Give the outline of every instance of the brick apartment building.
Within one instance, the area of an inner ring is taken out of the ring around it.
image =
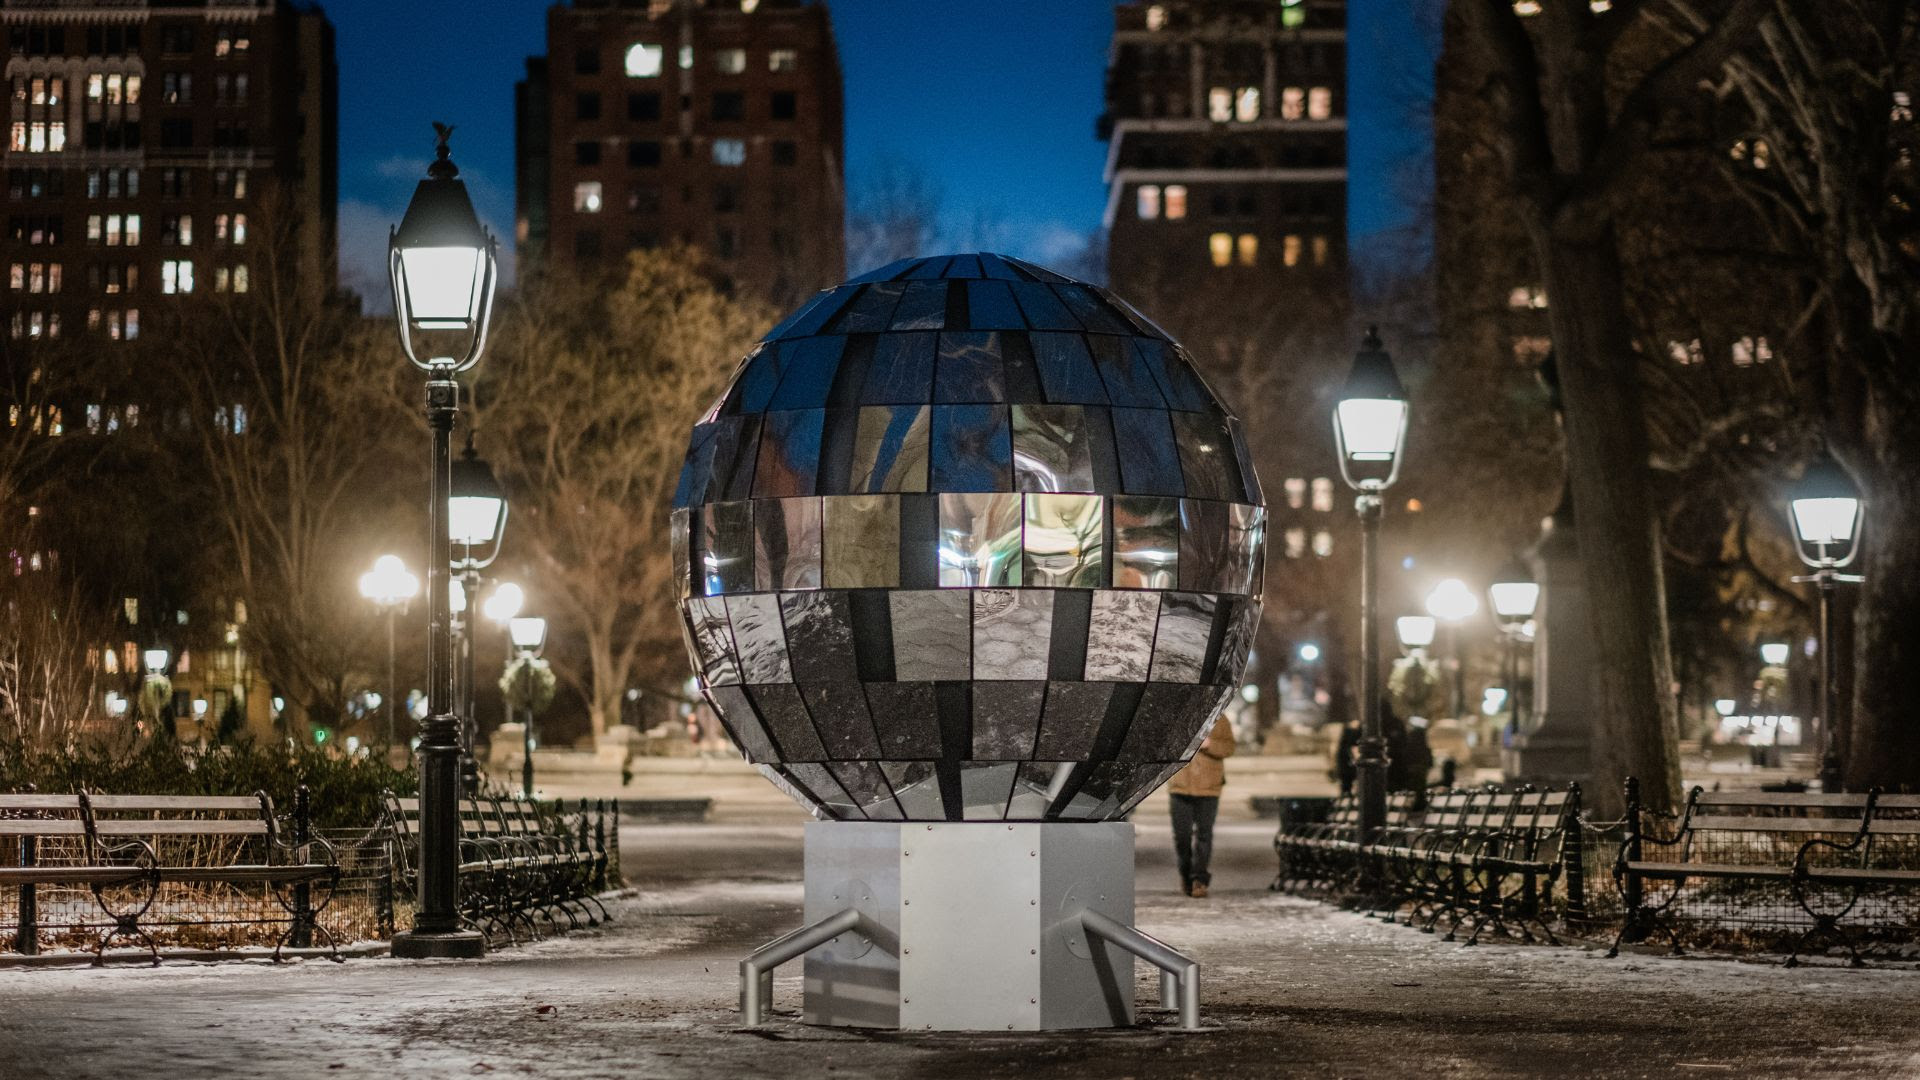
[[[843,110],[841,78],[829,15],[824,3],[781,0],[578,0],[549,9],[547,53],[527,60],[527,78],[516,87],[516,241],[523,258],[580,266],[609,265],[626,251],[680,242],[705,250],[733,283],[784,305],[840,280],[844,270]]]
[[[269,216],[293,230],[303,281],[333,282],[337,188],[337,82],[332,25],[317,7],[280,0],[179,0],[111,5],[70,0],[0,0],[7,41],[8,128],[4,151],[6,231],[0,238],[0,263],[7,276],[0,314],[9,341],[61,340],[87,333],[108,341],[138,338],[142,319],[175,296],[201,291],[248,290]]]

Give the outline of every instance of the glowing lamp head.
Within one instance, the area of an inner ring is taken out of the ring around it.
[[[159,675],[164,673],[170,660],[170,652],[164,648],[154,648],[143,651],[143,660],[149,675]]]
[[[453,563],[463,569],[477,569],[489,565],[497,556],[509,505],[490,465],[478,456],[470,440],[467,447],[453,465],[448,509],[449,539],[459,549]]]
[[[533,616],[513,617],[509,622],[509,635],[516,648],[528,651],[537,650],[543,645],[547,627],[545,618]]]
[[[506,582],[499,585],[483,604],[483,612],[489,619],[502,624],[508,624],[518,615],[524,604],[524,592],[517,584]]]
[[[1788,644],[1783,642],[1771,642],[1760,645],[1760,654],[1765,664],[1776,667],[1783,666],[1787,663],[1790,653],[1790,648]]]
[[[1737,705],[1735,699],[1722,698],[1714,701],[1714,708],[1717,714],[1724,718],[1732,715]]]
[[[1335,406],[1333,420],[1343,479],[1356,490],[1377,491],[1391,485],[1397,476],[1407,426],[1408,408],[1405,392],[1390,357],[1384,349],[1375,329],[1370,328]]]
[[[1863,523],[1864,501],[1858,488],[1837,461],[1823,453],[1810,462],[1790,496],[1791,511],[1800,556],[1808,565],[1818,568],[1844,567],[1852,563],[1858,554],[1860,529]]]
[[[1517,560],[1512,560],[1488,590],[1490,604],[1495,614],[1504,625],[1518,626],[1533,616],[1538,602],[1540,587],[1525,566]]]
[[[1310,642],[1298,646],[1297,655],[1302,663],[1310,664],[1315,662],[1321,657],[1321,651],[1318,645]]]
[[[425,369],[465,370],[479,360],[491,312],[496,273],[493,238],[482,227],[446,144],[452,128],[438,124],[437,158],[429,168],[427,178],[419,183],[402,222],[390,235],[390,276],[402,343],[411,361]],[[471,336],[463,357],[417,357],[412,335],[415,330],[463,332]]]
[[[1447,578],[1437,584],[1426,600],[1427,611],[1434,617],[1451,622],[1457,622],[1471,616],[1478,610],[1479,602],[1472,590],[1458,578]]]
[[[1429,615],[1411,615],[1396,618],[1396,633],[1403,647],[1410,649],[1422,649],[1431,645],[1436,635],[1436,619]]]
[[[378,557],[372,570],[360,575],[359,590],[363,597],[382,607],[396,607],[417,595],[419,587],[419,579],[407,570],[400,557],[391,554]]]

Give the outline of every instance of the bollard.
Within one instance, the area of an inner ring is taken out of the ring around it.
[[[1638,861],[1641,855],[1641,810],[1639,781],[1634,777],[1628,777],[1625,782],[1625,832],[1620,856],[1622,863]],[[1645,935],[1642,925],[1643,890],[1642,881],[1630,870],[1625,870],[1621,884],[1622,897],[1626,920],[1623,938],[1629,942],[1642,940]]]
[[[1568,804],[1565,812],[1567,823],[1563,844],[1563,858],[1566,883],[1566,899],[1565,918],[1568,923],[1584,922],[1587,918],[1584,884],[1584,825],[1580,816],[1581,804],[1579,783],[1570,783],[1568,787]]]
[[[311,948],[313,919],[310,884],[303,881],[295,885],[293,920],[289,941],[294,948]],[[309,789],[304,783],[296,787],[294,797],[293,832],[294,849],[297,858],[308,860],[311,856],[307,849],[312,840]]]
[[[30,956],[38,954],[37,896],[36,886],[30,881],[19,886],[19,915],[16,936],[16,953]],[[19,843],[19,865],[24,868],[37,865],[37,837],[27,835],[21,837]]]

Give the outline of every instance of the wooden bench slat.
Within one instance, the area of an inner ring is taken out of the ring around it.
[[[38,884],[106,884],[143,879],[148,873],[146,869],[133,866],[52,866],[0,867],[0,883],[11,885]]]
[[[1623,865],[1630,871],[1641,876],[1664,878],[1705,877],[1727,878],[1734,877],[1750,877],[1788,879],[1792,872],[1790,866],[1663,862],[1629,861]]]
[[[1695,815],[1690,826],[1694,831],[1738,832],[1844,833],[1858,833],[1861,825],[1860,818],[1732,817]]]
[[[11,810],[69,811],[78,812],[80,804],[79,797],[75,795],[41,794],[36,793],[0,793],[0,811]]]
[[[251,820],[122,819],[96,821],[96,831],[103,836],[196,835],[264,835],[268,831],[266,822],[256,818]]]
[[[1834,793],[1757,792],[1744,791],[1740,792],[1703,792],[1698,796],[1697,805],[1704,807],[1735,806],[1747,807],[1832,808],[1863,808],[1868,796],[1864,794]]]
[[[0,819],[0,835],[11,836],[70,836],[85,835],[85,823],[77,819]]]
[[[1850,867],[1809,867],[1806,876],[1815,881],[1834,884],[1856,884],[1920,882],[1920,870],[1898,869],[1881,869]]]
[[[253,796],[179,796],[157,795],[90,795],[88,801],[95,810],[138,811],[170,810],[185,811],[195,810],[212,811],[244,811],[259,814],[261,806],[260,798]]]
[[[308,880],[329,875],[333,868],[324,864],[250,865],[245,864],[214,867],[161,867],[158,878],[163,882],[182,883],[209,883]]]

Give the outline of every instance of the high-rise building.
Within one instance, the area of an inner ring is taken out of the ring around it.
[[[1118,4],[1100,133],[1110,142],[1106,171],[1109,274],[1120,295],[1153,296],[1174,282],[1181,291],[1217,289],[1272,296],[1295,290],[1308,278],[1346,286],[1346,181],[1345,0],[1172,0]]]
[[[8,277],[0,299],[0,324],[11,341],[58,340],[89,333],[105,340],[132,340],[170,298],[198,291],[247,291],[267,232],[298,260],[300,280],[330,284],[334,281],[337,183],[337,83],[332,26],[319,7],[282,0],[177,0],[104,4],[82,0],[0,0],[7,38],[6,232],[0,239],[0,265]]]
[[[1257,704],[1264,729],[1283,712],[1329,699],[1337,716],[1353,634],[1349,596],[1357,538],[1333,449],[1329,412],[1356,343],[1348,325],[1345,0],[1166,0],[1117,4],[1099,135],[1107,141],[1107,268],[1112,287],[1166,326],[1193,354],[1200,371],[1244,420],[1269,511],[1265,614],[1249,680],[1265,689]]]
[[[547,53],[528,60],[528,77],[517,86],[517,243],[524,258],[581,266],[609,264],[626,251],[680,242],[704,250],[734,283],[783,304],[841,279],[844,261],[843,112],[841,79],[829,15],[824,3],[795,0],[578,0],[549,9]]]

